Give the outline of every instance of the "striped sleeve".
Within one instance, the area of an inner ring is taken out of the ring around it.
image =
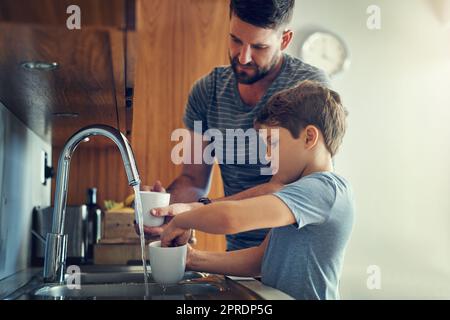
[[[331,88],[331,85],[329,77],[326,74],[326,73],[319,69],[318,70],[312,78],[312,80],[314,80],[324,85],[328,88]]]
[[[331,87],[330,82],[330,80],[326,73],[322,70],[313,66],[309,65],[305,66],[307,64],[304,64],[302,70],[302,78],[306,80],[307,79],[309,80],[318,82],[325,86],[329,88]]]
[[[213,88],[212,87],[213,73],[211,73],[196,81],[191,90],[188,99],[183,119],[185,125],[189,130],[194,130],[194,121],[202,121],[202,125],[203,133],[208,129],[207,116],[209,105],[211,98]]]

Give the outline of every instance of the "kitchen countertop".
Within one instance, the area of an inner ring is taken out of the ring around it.
[[[36,276],[40,275],[42,271],[42,268],[28,268],[10,276],[0,281],[0,299],[9,299],[8,297],[21,288],[26,285]],[[230,275],[229,279],[233,280],[254,292],[264,299],[269,300],[292,300],[292,297],[274,288],[266,286],[259,281],[252,278],[231,277]]]
[[[0,299],[2,300],[6,298],[20,288],[24,286],[30,282],[35,276],[42,272],[42,268],[29,268],[18,272],[0,281]]]
[[[236,281],[240,284],[256,293],[264,299],[267,300],[295,300],[291,296],[279,290],[265,285],[261,282],[252,278],[239,279],[239,277],[228,277]]]

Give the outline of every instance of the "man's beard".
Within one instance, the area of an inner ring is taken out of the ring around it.
[[[278,61],[278,57],[274,56],[271,62],[267,67],[263,68],[252,62],[245,65],[240,64],[238,60],[238,56],[233,57],[229,56],[231,66],[235,76],[238,83],[250,85],[262,79],[268,75],[275,67]],[[238,66],[243,67],[249,67],[247,70],[254,71],[254,75],[249,75],[245,69],[240,71],[237,69]]]

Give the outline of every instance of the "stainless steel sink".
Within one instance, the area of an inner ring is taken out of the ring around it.
[[[224,300],[230,299],[237,300],[257,300],[262,299],[259,295],[238,283],[223,276],[192,272],[186,272],[183,280],[177,284],[163,287],[155,283],[151,276],[146,291],[142,267],[89,266],[91,267],[82,267],[80,278],[80,289],[75,289],[67,284],[44,284],[40,276],[35,277],[25,286],[16,291],[9,299],[55,300],[76,299],[141,299],[158,300],[162,299],[171,300],[188,300],[201,299]]]
[[[157,284],[152,283],[148,284],[147,291],[144,284],[125,283],[127,284],[97,284],[83,285],[79,290],[71,289],[67,285],[47,286],[42,288],[33,293],[37,296],[52,298],[59,298],[63,297],[67,299],[80,298],[120,299],[125,297],[128,299],[159,299],[182,300],[193,298],[206,298],[211,295],[217,294],[224,289],[213,284],[203,283],[189,283],[172,285],[164,288]]]
[[[141,270],[130,271],[124,272],[117,271],[111,272],[82,272],[80,275],[80,282],[83,284],[114,284],[133,283],[137,284],[144,283],[144,277],[143,272],[141,267]],[[186,272],[183,281],[186,281],[206,277],[206,274],[199,273],[195,272]],[[148,282],[153,283],[155,282],[150,272]],[[67,281],[67,274],[66,279]]]

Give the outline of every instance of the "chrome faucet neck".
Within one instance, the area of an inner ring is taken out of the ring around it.
[[[115,143],[119,149],[124,165],[129,185],[134,186],[140,183],[139,175],[131,147],[126,137],[115,128],[105,125],[91,125],[80,130],[68,139],[60,155],[58,165],[53,216],[52,233],[47,234],[44,267],[44,280],[47,282],[63,282],[67,247],[67,237],[64,233],[64,224],[67,199],[68,183],[70,168],[70,163],[73,153],[79,144],[88,137],[99,135],[107,137]]]

